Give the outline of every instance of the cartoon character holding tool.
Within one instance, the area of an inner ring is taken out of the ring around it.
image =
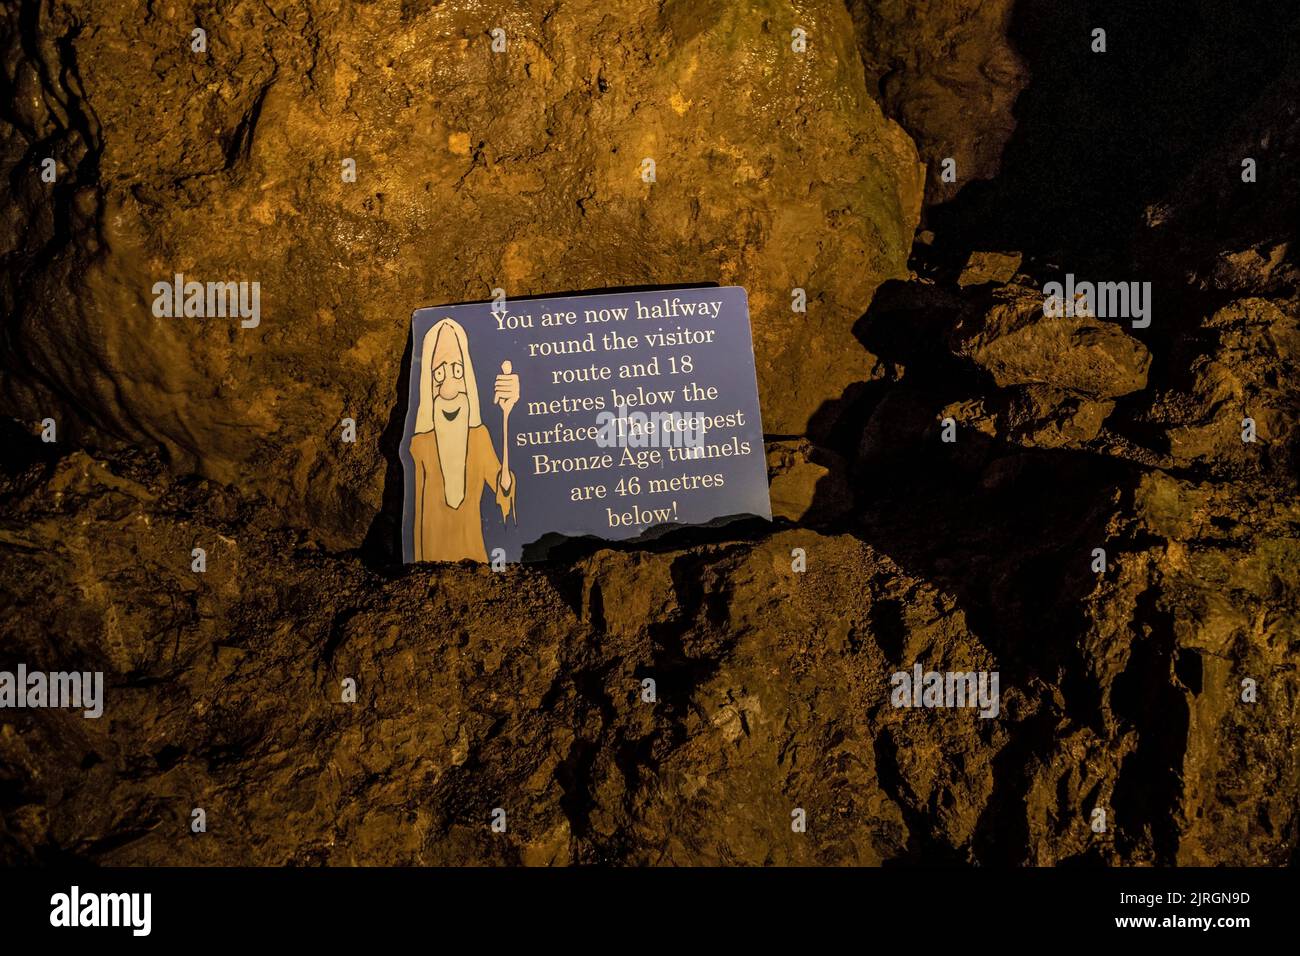
[[[493,403],[503,410],[502,456],[499,461],[487,428],[481,421],[479,398],[466,334],[460,323],[444,317],[425,334],[422,344],[417,417],[409,448],[414,467],[415,482],[413,540],[415,561],[456,561],[466,559],[487,563],[479,505],[484,488],[491,490],[504,518],[515,513],[515,478],[508,468],[508,419],[520,395],[519,375],[513,373],[507,360],[495,380]]]

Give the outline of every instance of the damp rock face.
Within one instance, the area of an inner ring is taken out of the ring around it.
[[[956,371],[965,373],[972,380],[957,399],[949,399],[938,414],[982,435],[1033,448],[1080,447],[1097,438],[1120,398],[1145,388],[1151,359],[1148,349],[1118,324],[1088,315],[1046,315],[1041,291],[1010,283],[984,294],[976,292],[954,312],[944,338]],[[869,427],[865,451],[869,456],[888,440]],[[918,289],[911,294],[921,301],[927,292]],[[954,374],[954,385],[963,379]]]
[[[958,285],[962,287],[987,283],[1006,284],[1013,279],[1021,263],[1022,257],[1017,253],[973,252],[958,279]]]
[[[1061,147],[1082,164],[1059,188],[1046,173],[1019,199],[999,175],[997,218],[1042,221],[1059,236],[937,232],[905,255],[920,201],[918,153],[872,101],[877,88],[928,159],[955,150],[992,176],[1017,73],[1005,65],[1007,4],[765,4],[751,15],[723,3],[489,8],[419,2],[333,6],[234,4],[209,24],[204,57],[189,50],[196,11],[174,6],[141,16],[98,1],[0,12],[8,110],[0,134],[15,197],[2,220],[5,367],[0,396],[0,666],[104,672],[103,717],[66,709],[0,710],[0,864],[691,864],[1294,865],[1300,832],[1298,464],[1293,182],[1278,173],[1296,144],[1292,63],[1224,128],[1157,145],[1199,158],[1183,182],[1072,194],[1075,184],[1105,182],[1116,154]],[[542,566],[396,565],[356,543],[374,515],[392,450],[385,442],[412,305],[663,280],[668,276],[750,289],[774,521],[678,530],[642,548],[571,541]],[[175,274],[262,282],[262,321],[152,318],[149,288]],[[1150,318],[1044,315],[1044,286],[1064,269],[1094,281],[1153,280]],[[924,670],[999,674],[998,711],[898,706],[894,677]],[[1075,83],[1087,102],[1108,92],[1066,61],[1069,84],[1049,74],[1017,142],[1052,145]],[[1020,26],[1045,71],[1076,12],[1043,3]],[[1190,104],[1222,70],[1178,50],[1166,83]],[[1116,241],[1079,265],[1055,254],[1085,224]],[[1244,147],[1262,161],[1258,192],[1239,178]],[[57,443],[34,439],[33,420],[60,417]],[[1168,24],[1139,4],[1128,10],[1151,36]],[[53,188],[34,174],[46,152],[58,161]],[[358,420],[358,444],[336,441],[342,416]],[[807,289],[808,313],[789,311],[793,286]],[[357,183],[341,181],[342,158],[356,159]],[[1251,45],[1226,67],[1255,68]]]
[[[812,414],[862,374],[849,330],[883,280],[902,275],[920,204],[922,169],[910,138],[869,97],[847,12],[837,3],[771,4],[750,12],[726,3],[657,3],[533,5],[238,3],[215,15],[172,5],[147,16],[128,4],[96,1],[41,7],[35,44],[22,46],[16,8],[0,24],[17,113],[0,131],[19,194],[3,228],[9,341],[23,363],[5,382],[4,408],[21,419],[60,417],[73,435],[88,432],[160,447],[177,473],[195,472],[267,496],[287,520],[334,546],[357,544],[379,506],[384,472],[379,439],[394,410],[412,309],[438,303],[608,287],[707,282],[744,285],[749,292],[765,427],[773,434],[802,435]],[[235,318],[155,318],[153,284],[188,280],[260,283],[260,323],[244,329]],[[338,441],[344,417],[357,421],[357,444]],[[57,161],[56,184],[39,179],[39,159]],[[807,313],[791,311],[795,287],[806,290]],[[195,25],[206,31],[204,52],[193,50]],[[504,30],[504,52],[493,52],[493,29]],[[797,26],[808,38],[801,53],[792,48]],[[344,181],[344,160],[355,164],[355,182]]]
[[[1286,57],[1280,69],[1202,156],[1157,200],[1147,205],[1135,247],[1147,270],[1174,272],[1201,287],[1241,294],[1294,292],[1300,285],[1300,272],[1296,260],[1295,223],[1300,214],[1300,194],[1294,173],[1300,158],[1300,21],[1293,19],[1289,27],[1276,32],[1268,46]]]
[[[179,482],[141,453],[106,463],[79,452],[4,479],[0,640],[11,658],[52,669],[68,662],[107,672],[103,718],[50,709],[7,713],[0,739],[0,861],[15,863],[72,856],[99,864],[879,864],[885,862],[1285,863],[1296,833],[1296,696],[1288,691],[1297,603],[1296,506],[1155,473],[1131,480],[1131,504],[1065,469],[1047,496],[1063,535],[999,557],[995,545],[1044,517],[1033,491],[1045,474],[1024,477],[1012,494],[1025,515],[1000,528],[981,518],[1000,492],[936,507],[924,528],[888,508],[857,536],[792,529],[644,551],[596,551],[548,568],[420,567],[382,576],[353,558],[298,548],[270,509],[245,509],[213,482]],[[999,671],[998,714],[892,706],[893,676],[920,660],[936,671]],[[1088,573],[1087,549],[1104,532],[1108,572]],[[1050,608],[1064,594],[1075,639],[1052,640],[1067,621]],[[1045,566],[1055,589],[1044,595],[1024,575]],[[984,554],[979,580],[960,584],[971,553]],[[990,621],[986,591],[1020,630]],[[207,571],[190,569],[195,544],[207,547]],[[1106,829],[1093,830],[1095,808],[1106,809]],[[193,832],[194,809],[203,809],[206,831]]]
[[[469,566],[423,567],[387,581],[347,558],[287,554],[287,535],[225,520],[214,488],[172,484],[149,462],[109,467],[79,452],[17,484],[28,489],[0,536],[15,557],[57,547],[59,556],[26,589],[32,601],[63,584],[85,589],[50,626],[69,636],[62,653],[109,672],[105,718],[97,721],[59,710],[27,711],[0,736],[0,774],[7,796],[0,857],[12,862],[68,850],[106,862],[414,864],[622,862],[649,864],[877,863],[904,854],[912,837],[899,798],[921,805],[936,788],[963,793],[956,816],[988,790],[988,763],[1006,730],[978,717],[940,729],[925,741],[934,766],[901,765],[892,750],[906,738],[928,736],[921,718],[880,706],[897,658],[921,653],[982,666],[990,661],[952,603],[850,536],[795,530],[767,536],[762,544],[725,542],[659,554],[602,552],[553,572],[517,568],[504,575]],[[35,662],[51,655],[15,613],[0,624],[5,649]],[[16,575],[37,572],[39,560],[6,562],[4,596],[18,599]],[[207,572],[193,573],[188,556],[195,541],[209,546]],[[808,572],[791,573],[795,548],[813,556]],[[801,736],[814,714],[827,728],[813,740]],[[205,810],[208,831],[191,832],[191,811]],[[807,834],[790,827],[796,808],[807,812]],[[506,810],[504,834],[489,827],[497,807]],[[898,779],[893,796],[876,783],[881,772]],[[342,701],[347,679],[356,681],[356,703]],[[856,575],[876,571],[878,584],[863,588]],[[943,757],[944,751],[969,753],[964,764]]]
[[[1167,429],[1170,457],[1179,467],[1197,466],[1223,477],[1265,472],[1282,479],[1296,480],[1300,453],[1296,424],[1300,409],[1300,388],[1292,372],[1300,358],[1300,303],[1295,299],[1252,298],[1235,301],[1207,316],[1200,325],[1202,332],[1215,346],[1189,364],[1187,389],[1166,394],[1150,415]],[[1239,434],[1241,441],[1224,445],[1223,435]]]
[[[849,5],[869,79],[888,115],[900,122],[913,136],[927,165],[927,203],[937,203],[953,198],[967,182],[993,178],[1000,169],[1003,149],[1016,127],[1012,109],[1029,76],[1007,35],[1014,4],[1007,0],[850,0]],[[945,179],[944,160],[953,159],[952,177]]]
[[[1097,399],[1109,399],[1140,390],[1145,384],[1150,357],[1146,348],[1116,324],[1084,315],[1056,316],[1045,314],[1043,293],[1031,289],[1012,287],[1000,291],[992,307],[962,324],[954,331],[954,351],[985,370],[999,387],[1042,383]]]
[[[843,517],[853,510],[853,495],[846,479],[846,463],[838,455],[804,441],[794,442],[768,442],[769,495],[774,516],[815,526]]]

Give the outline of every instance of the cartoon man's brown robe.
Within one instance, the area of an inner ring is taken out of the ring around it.
[[[453,319],[442,319],[429,330],[422,344],[420,397],[415,428],[409,447],[414,466],[414,510],[413,537],[415,561],[458,561],[466,558],[487,563],[480,513],[480,501],[484,489],[492,491],[504,519],[515,511],[515,476],[499,460],[486,427],[481,422],[477,389],[465,332]],[[494,403],[500,405],[506,420],[519,395],[518,375],[509,374],[508,363],[495,382]]]

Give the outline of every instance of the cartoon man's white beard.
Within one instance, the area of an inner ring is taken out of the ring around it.
[[[464,500],[465,495],[468,442],[468,408],[465,402],[444,403],[438,400],[435,404],[433,416],[440,468],[443,479],[445,500],[449,507],[458,508]],[[453,420],[448,421],[443,412],[453,406],[458,410]]]

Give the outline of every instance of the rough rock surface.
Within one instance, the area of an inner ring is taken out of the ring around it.
[[[1296,259],[1296,223],[1300,216],[1300,191],[1294,173],[1300,161],[1300,18],[1285,29],[1271,33],[1263,42],[1288,58],[1280,71],[1266,83],[1263,91],[1201,157],[1160,199],[1147,205],[1136,248],[1148,269],[1175,272],[1198,286],[1240,294],[1295,292],[1300,286],[1300,271]]]
[[[1197,466],[1223,477],[1262,471],[1300,477],[1300,388],[1295,371],[1300,365],[1300,300],[1252,298],[1233,301],[1209,315],[1200,323],[1200,331],[1213,346],[1188,364],[1186,375],[1189,380],[1187,390],[1169,390],[1153,408],[1148,418],[1166,428],[1171,462],[1176,467]],[[1242,432],[1248,419],[1253,427],[1256,440],[1223,447],[1222,435]]]
[[[961,323],[954,331],[954,352],[986,371],[998,386],[1045,384],[1080,393],[1094,399],[1112,399],[1144,388],[1150,359],[1147,349],[1115,323],[1083,315],[1053,317],[1044,314],[1044,294],[1029,288],[1010,287],[1000,290],[992,307]]]
[[[952,142],[992,173],[1012,74],[998,69],[1006,4],[851,5],[765,3],[753,18],[723,3],[489,8],[449,3],[231,4],[210,27],[208,58],[188,53],[189,7],[128,16],[96,0],[74,5],[18,4],[0,13],[8,103],[0,132],[16,202],[6,207],[0,484],[0,667],[103,669],[109,686],[103,719],[52,709],[0,712],[0,863],[529,864],[1296,864],[1300,830],[1300,433],[1300,313],[1285,220],[1296,177],[1277,174],[1296,141],[1290,74],[1260,85],[1252,37],[1212,58],[1164,52],[1158,84],[1180,104],[1260,93],[1230,130],[1160,114],[1152,143],[1130,137],[1137,120],[1090,108],[1063,131],[1070,104],[1106,104],[1161,51],[1115,44],[1106,71],[1083,72],[1088,50],[1063,45],[1083,9],[1041,2],[1020,26],[1038,72],[1019,159],[988,186],[991,217],[952,231],[949,218],[902,262],[919,200],[916,153],[870,98],[867,75],[916,126],[923,156]],[[393,452],[384,442],[412,302],[667,280],[735,281],[750,287],[775,522],[678,531],[640,549],[571,542],[544,564],[495,573],[469,565],[395,567],[382,543],[354,547],[377,511]],[[149,283],[175,270],[264,282],[262,327],[146,320]],[[1042,315],[1042,284],[1070,268],[1088,280],[1121,280],[1114,263],[1156,280],[1152,325]],[[1000,672],[1000,713],[891,707],[890,676],[912,667]],[[962,286],[957,272],[978,249],[1020,253],[990,221],[1030,241],[1016,270]],[[1205,158],[1177,188],[1115,173],[1165,154]],[[1285,192],[1240,192],[1239,144],[1255,143]],[[1133,37],[1160,38],[1174,4],[1124,5]],[[344,453],[330,438],[344,412],[357,416],[363,439]],[[886,58],[862,72],[864,13]],[[29,173],[47,151],[62,170],[52,192]],[[963,101],[993,105],[962,130],[946,124]],[[808,59],[786,60],[793,26],[809,30]],[[493,61],[485,30],[500,21],[511,52]],[[62,419],[57,443],[32,437],[44,414]],[[792,285],[809,289],[809,314],[789,313]],[[358,184],[337,179],[345,155],[358,158]],[[644,155],[657,158],[655,185],[636,176]],[[192,548],[207,550],[207,571],[191,571]]]
[[[990,179],[999,172],[1003,148],[1015,129],[1014,103],[1027,81],[1027,73],[1007,36],[1014,5],[1012,0],[848,0],[869,80],[877,87],[884,110],[912,134],[927,165],[926,202],[937,203],[950,199],[970,181]],[[956,161],[954,179],[945,182],[942,161],[948,157]]]
[[[161,446],[177,472],[192,471],[269,496],[292,523],[335,547],[358,544],[381,505],[384,465],[378,439],[393,413],[412,309],[439,303],[488,299],[498,286],[512,296],[633,285],[714,282],[748,288],[765,425],[771,434],[802,435],[813,413],[863,374],[849,330],[882,280],[902,276],[921,201],[923,171],[910,139],[869,97],[847,10],[835,2],[772,3],[750,13],[728,3],[631,2],[612,14],[604,4],[234,3],[215,15],[183,5],[137,13],[112,0],[6,7],[0,34],[15,114],[0,126],[0,142],[19,195],[0,232],[7,341],[26,374],[5,378],[6,408],[24,419],[60,418],[71,437],[91,425],[98,433]],[[200,281],[260,281],[262,324],[245,330],[229,319],[157,319],[151,312],[153,284],[179,273]],[[348,447],[337,440],[341,418],[351,416],[366,439]],[[39,159],[55,157],[61,174],[53,188],[39,180]],[[792,51],[790,31],[798,24],[812,37],[806,53]],[[207,52],[191,51],[194,25],[207,29]],[[506,30],[506,53],[491,52],[493,27]],[[795,287],[807,291],[807,313],[790,309]],[[342,181],[342,159],[356,160],[356,183]],[[655,160],[654,183],[641,177],[645,158]]]
[[[1019,253],[973,252],[958,279],[958,285],[962,287],[987,283],[1006,284],[1014,278],[1023,258]]]
[[[35,711],[7,724],[0,743],[9,830],[0,846],[16,860],[68,851],[102,863],[251,861],[257,863],[557,863],[605,860],[651,863],[876,863],[899,856],[914,838],[905,820],[945,789],[962,795],[952,828],[989,786],[988,764],[1007,731],[996,721],[951,723],[882,706],[893,659],[916,654],[976,668],[991,662],[953,603],[851,536],[796,530],[764,536],[760,543],[723,541],[664,554],[601,552],[554,573],[448,566],[381,578],[353,559],[294,549],[293,539],[258,528],[260,515],[233,515],[221,490],[208,483],[169,486],[146,460],[117,471],[78,452],[33,476],[40,494],[17,502],[1,534],[8,553],[6,580],[27,580],[22,595],[7,589],[2,645],[31,661],[72,656],[111,672],[109,717],[97,723],[60,711]],[[27,628],[28,616],[68,585],[81,595],[47,626],[65,637],[55,650]],[[794,806],[808,808],[813,841],[793,835],[788,822]],[[498,805],[508,812],[508,837],[497,840],[483,824]],[[195,541],[210,546],[208,573],[192,574],[188,554]],[[210,831],[187,839],[191,807],[205,808]],[[799,546],[810,555],[806,574],[790,573],[790,553]],[[357,704],[339,703],[343,678],[358,682]],[[656,678],[658,703],[641,703],[641,680]],[[825,724],[814,740],[799,734],[815,713]],[[874,622],[888,621],[892,644],[869,636]],[[899,797],[877,786],[881,774],[898,778]]]
[[[598,551],[556,568],[496,573],[468,566],[422,567],[393,575],[308,547],[214,482],[176,482],[142,454],[105,464],[80,453],[33,466],[6,482],[2,641],[8,655],[51,668],[70,660],[109,672],[109,708],[100,722],[57,710],[18,713],[0,731],[0,789],[5,795],[0,853],[8,862],[75,857],[99,863],[772,863],[871,864],[901,859],[1283,863],[1294,846],[1297,706],[1292,680],[1300,508],[1153,473],[1110,495],[1093,493],[1072,539],[1040,544],[1083,625],[1079,643],[1057,641],[1050,596],[1026,587],[1020,554],[986,562],[982,582],[1028,633],[1007,633],[941,569],[917,577],[932,532],[899,533],[889,516],[859,536],[792,530],[644,552]],[[1002,669],[1001,719],[888,706],[888,675],[917,659],[939,669]],[[941,504],[930,522],[957,567],[984,521]],[[1088,546],[1102,539],[1110,549],[1111,573],[1087,574]],[[1257,711],[1238,703],[1238,683],[1248,675],[1260,683]],[[1111,830],[1091,832],[1091,806],[1112,807]],[[190,548],[208,546],[208,572],[190,571]],[[794,807],[808,811],[806,840],[788,827]],[[497,806],[511,823],[503,838],[486,825]],[[208,833],[189,833],[192,808],[205,809]],[[357,703],[339,702],[346,677],[357,681]],[[791,573],[794,548],[806,552],[807,572]],[[657,701],[642,701],[642,680],[654,677]]]
[[[769,442],[767,452],[769,472],[769,493],[773,516],[815,526],[844,516],[853,509],[853,495],[847,481],[846,464],[838,454],[802,441]]]

